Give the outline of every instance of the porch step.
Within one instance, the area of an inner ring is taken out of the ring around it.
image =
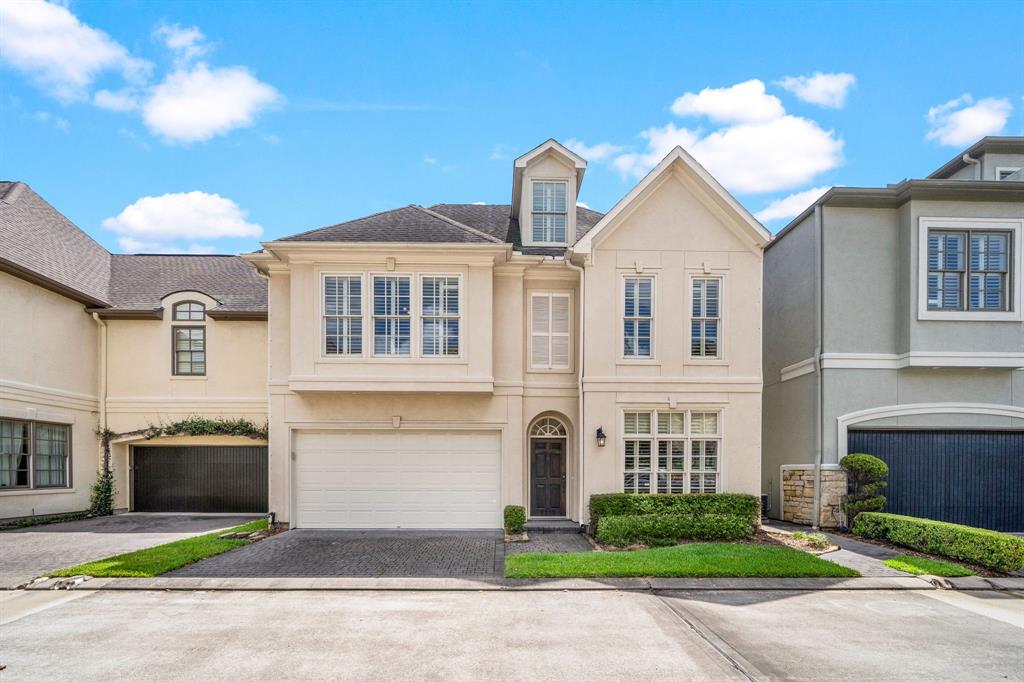
[[[583,532],[583,527],[579,524],[570,520],[560,519],[534,519],[526,522],[525,529],[528,533],[578,533]]]

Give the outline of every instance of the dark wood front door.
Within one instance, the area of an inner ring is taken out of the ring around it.
[[[566,492],[565,439],[531,439],[531,482],[532,486],[531,503],[531,516],[566,516]]]

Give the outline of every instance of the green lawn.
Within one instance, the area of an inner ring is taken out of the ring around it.
[[[976,575],[973,571],[958,564],[940,560],[928,559],[910,555],[902,555],[883,561],[886,565],[897,570],[916,575],[929,575],[945,577],[960,577]]]
[[[507,557],[505,564],[506,577],[515,578],[602,577],[857,577],[858,572],[798,550],[786,547],[727,543],[696,543],[669,547],[631,551],[570,553],[524,553]]]
[[[51,572],[50,576],[59,577],[86,575],[97,577],[155,577],[180,567],[227,551],[246,544],[245,539],[222,539],[218,536],[230,532],[250,532],[267,528],[267,519],[261,519],[227,530],[176,541]]]

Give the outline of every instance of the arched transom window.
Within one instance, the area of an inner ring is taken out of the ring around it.
[[[175,321],[203,321],[205,317],[205,307],[202,303],[191,301],[187,301],[176,304],[173,309]]]
[[[567,437],[567,432],[565,427],[559,420],[550,417],[546,417],[537,421],[530,430],[530,437]]]

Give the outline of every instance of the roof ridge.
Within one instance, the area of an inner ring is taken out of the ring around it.
[[[504,244],[505,242],[493,236],[464,224],[440,213],[416,204],[410,204],[409,206],[426,213],[431,216],[442,220],[469,233],[486,239],[494,243]]]
[[[405,207],[384,209],[370,214],[331,224],[311,229],[298,233],[293,234],[281,239],[291,239],[323,230],[370,218],[399,210]]]

